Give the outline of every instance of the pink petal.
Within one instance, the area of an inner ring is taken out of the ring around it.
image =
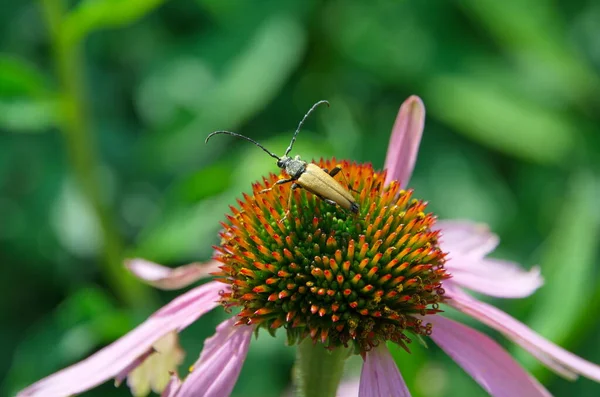
[[[121,384],[127,377],[130,373],[142,364],[143,364],[146,359],[155,353],[154,346],[151,346],[147,351],[130,363],[117,374],[114,376],[115,380],[115,387],[119,387]]]
[[[455,260],[449,260],[446,267],[453,277],[444,284],[449,283],[456,284],[462,287],[488,295],[503,298],[518,298],[525,297],[530,295],[543,285],[543,279],[541,276],[539,267],[535,267],[528,271],[523,270],[519,265],[511,262],[494,259],[481,259],[476,264],[463,268],[453,269],[452,262],[458,262]]]
[[[157,288],[167,290],[172,290],[185,287],[203,278],[210,277],[210,273],[218,272],[221,264],[215,260],[204,263],[194,263],[174,268],[167,267],[142,259],[134,259],[125,261],[125,265],[136,277]]]
[[[535,267],[528,271],[524,270],[517,264],[507,261],[483,258],[496,247],[499,241],[498,237],[490,231],[486,225],[465,221],[439,221],[434,228],[441,231],[440,246],[442,250],[448,253],[448,259],[445,266],[452,277],[446,284],[455,284],[487,295],[505,298],[515,298],[528,296],[540,287],[543,283],[539,268]]]
[[[403,188],[407,186],[414,168],[424,126],[425,116],[425,108],[421,99],[416,96],[411,96],[402,104],[394,124],[389,144],[384,168],[387,170],[387,174],[385,184],[387,185],[393,180],[398,180]]]
[[[581,374],[600,383],[600,367],[569,352],[544,338],[519,321],[495,307],[475,299],[461,291],[450,288],[446,292],[449,299],[448,304],[469,315],[481,322],[500,332],[532,354],[551,369],[561,374],[572,378],[574,374]]]
[[[378,397],[383,396],[406,397],[410,397],[410,393],[386,345],[383,343],[366,353],[365,361],[362,368],[359,389],[359,397]]]
[[[166,387],[163,391],[161,395],[161,397],[175,397],[181,385],[181,381],[179,377],[176,373],[171,373],[171,377],[169,382]]]
[[[223,288],[223,284],[216,282],[211,282],[191,290],[175,299],[151,316],[147,320],[118,340],[78,363],[64,369],[37,382],[20,392],[17,396],[38,396],[42,397],[65,396],[80,393],[119,375],[123,376],[123,370],[127,368],[140,357],[148,353],[154,343],[164,335],[174,330],[181,330],[218,305],[220,297],[219,293]]]
[[[186,377],[176,397],[191,397],[200,395],[204,397],[224,397],[230,395],[234,387],[246,356],[254,327],[244,325],[234,326],[238,318],[231,318],[221,323],[217,328],[217,333],[206,341],[202,352],[191,373]]]
[[[425,321],[430,322],[433,326],[431,338],[478,383],[491,395],[495,397],[536,396],[551,396],[549,392],[534,378],[530,375],[496,342],[487,336],[467,326],[437,315],[425,317]]]
[[[473,264],[463,259],[471,259],[475,260],[480,259],[495,249],[499,242],[498,237],[490,231],[488,225],[466,221],[439,221],[434,225],[434,230],[441,230],[440,245],[442,250],[449,253],[450,260],[448,264],[457,268],[463,268]],[[454,259],[456,259],[455,263],[449,263]]]

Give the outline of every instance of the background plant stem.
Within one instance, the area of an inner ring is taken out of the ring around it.
[[[56,71],[60,85],[59,92],[62,112],[60,121],[70,164],[80,188],[92,209],[101,229],[104,257],[101,265],[101,269],[107,282],[121,300],[131,306],[144,306],[149,304],[149,290],[123,269],[123,244],[105,199],[99,174],[100,164],[95,148],[88,119],[84,81],[82,74],[83,68],[80,55],[80,47],[76,44],[68,45],[61,31],[61,23],[66,10],[62,0],[42,0],[42,5],[50,34]]]
[[[342,377],[345,361],[349,354],[348,348],[338,348],[332,351],[326,349],[320,344],[314,345],[310,338],[306,338],[297,348],[297,355],[295,369],[295,377],[298,397],[335,397],[338,386]]]

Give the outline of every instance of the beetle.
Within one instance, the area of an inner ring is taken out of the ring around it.
[[[271,187],[260,191],[261,194],[271,190],[276,186],[287,183],[292,183],[290,194],[288,201],[288,208],[282,220],[287,217],[291,203],[292,191],[298,188],[302,188],[310,192],[329,204],[340,207],[354,214],[358,214],[360,208],[356,201],[350,192],[341,185],[334,177],[343,169],[338,165],[331,170],[324,169],[315,164],[303,161],[298,154],[293,158],[288,156],[295,142],[297,136],[307,117],[321,104],[327,104],[329,107],[329,102],[323,100],[314,104],[305,115],[300,122],[284,155],[280,157],[271,152],[259,143],[248,137],[243,135],[228,131],[217,131],[213,132],[206,137],[205,144],[213,136],[219,134],[225,134],[244,139],[251,142],[260,148],[272,157],[277,159],[277,166],[288,174],[290,178],[284,179],[280,179]]]

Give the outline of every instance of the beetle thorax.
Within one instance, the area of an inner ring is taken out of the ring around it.
[[[307,163],[301,159],[298,155],[292,158],[285,156],[281,158],[278,162],[278,166],[283,169],[285,169],[286,173],[292,178],[297,179],[305,172]]]

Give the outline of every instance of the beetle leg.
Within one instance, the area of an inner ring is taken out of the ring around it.
[[[313,193],[316,196],[321,200],[333,206],[338,206],[338,203],[330,199],[328,199],[319,194]]]
[[[286,219],[290,211],[293,191],[294,190],[301,187],[299,184],[295,183],[293,183],[291,187],[290,192],[288,199],[288,202],[287,209],[284,215],[278,222],[281,223]]]
[[[324,169],[324,171],[329,173],[329,174],[332,178],[339,173],[342,169],[343,168],[339,165],[336,165],[332,170],[328,172],[327,169]],[[344,179],[349,190],[350,190],[356,193],[360,193],[358,191],[352,188],[347,179],[345,175],[342,172],[342,175]]]
[[[283,222],[287,217],[290,211],[289,208],[287,209],[283,217],[277,221],[279,222],[277,223],[283,223]]]
[[[329,172],[326,168],[325,171],[326,172],[328,172],[331,177],[335,177],[342,169],[343,168],[339,165],[337,165],[330,171]]]
[[[290,178],[288,179],[279,179],[275,184],[279,185],[282,184],[286,183],[293,182],[297,179],[293,178]]]
[[[281,223],[286,219],[290,212],[291,203],[293,191],[295,189],[300,186],[298,184],[294,183],[291,188],[290,191],[288,198],[287,209],[283,217],[277,222],[280,223]]]
[[[292,184],[292,189],[290,190],[290,194],[289,194],[287,207],[286,212],[285,212],[283,217],[279,220],[279,223],[281,223],[286,219],[290,212],[291,203],[293,191],[293,186]]]
[[[323,197],[323,201],[324,201],[329,204],[335,206],[337,206],[337,203],[335,201],[328,199],[324,199]]]
[[[279,185],[295,181],[295,179],[294,178],[291,178],[287,179],[279,179],[274,185],[269,188],[261,190],[259,193],[260,194],[265,193],[272,190],[276,185]]]

